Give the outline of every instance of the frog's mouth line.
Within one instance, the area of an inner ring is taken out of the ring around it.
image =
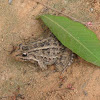
[[[35,61],[33,59],[27,59],[27,58],[20,58],[21,59],[21,61],[27,61],[28,62],[28,61]],[[35,60],[36,61],[36,60]]]
[[[28,60],[24,58],[20,58],[21,60],[28,61]]]
[[[30,61],[34,61],[31,59],[20,58],[22,62],[23,61],[28,62]]]

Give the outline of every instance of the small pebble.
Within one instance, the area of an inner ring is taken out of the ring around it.
[[[95,10],[92,8],[90,8],[90,11],[93,12]]]
[[[87,91],[83,91],[83,93],[86,97],[88,95]]]
[[[9,4],[13,3],[12,2],[12,0],[8,0]]]

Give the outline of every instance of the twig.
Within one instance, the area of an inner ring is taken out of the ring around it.
[[[71,16],[67,15],[64,13],[58,10],[53,8],[50,6],[45,4],[40,1],[34,1],[38,3],[39,3],[48,8],[50,8],[50,9],[55,11],[58,12],[58,13],[63,15],[75,21],[80,22],[80,21],[75,19],[74,17],[69,17]],[[87,23],[81,22],[82,24],[86,24]]]
[[[35,1],[35,2],[40,4],[46,7],[51,9],[52,10],[58,12],[58,13],[63,15],[77,22],[79,22],[85,25],[89,22],[84,22],[76,19],[76,18],[70,16],[54,8],[53,8],[50,6],[41,2],[42,1]],[[97,22],[92,24],[95,24],[93,25],[100,24],[99,22]]]
[[[86,25],[86,22],[82,22],[76,19],[75,18],[65,14],[65,13],[62,12],[54,8],[53,8],[50,6],[41,2],[42,1],[34,1],[37,3],[41,4],[46,7],[49,8],[54,11],[58,12],[58,13],[63,15],[77,22],[81,22],[82,24]]]
[[[54,8],[53,8],[50,6],[41,2],[42,1],[35,1],[35,2],[40,4],[46,7],[51,9],[52,10],[58,12],[58,13],[63,15],[77,22],[79,22],[85,25],[89,22],[84,22],[76,19],[76,18],[70,16]],[[8,0],[9,4],[13,3],[12,2],[12,0]],[[92,23],[95,25],[100,24],[99,22],[95,22],[97,23]]]

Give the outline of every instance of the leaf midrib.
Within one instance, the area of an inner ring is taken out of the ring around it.
[[[51,21],[58,26],[63,30],[66,32],[74,39],[81,45],[83,46],[83,48],[87,49],[87,51],[91,53],[95,58],[99,60],[92,52],[81,43],[74,37],[69,33],[71,32],[69,32],[64,28],[54,21],[48,17],[44,15],[43,16]]]

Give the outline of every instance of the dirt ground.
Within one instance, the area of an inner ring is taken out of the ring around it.
[[[12,49],[12,45],[16,45],[18,43],[23,42],[24,39],[29,39],[27,38],[37,36],[42,33],[43,35],[44,30],[39,20],[36,19],[37,16],[44,13],[54,14],[58,14],[59,15],[57,12],[53,11],[38,3],[38,4],[33,0],[12,0],[12,4],[8,4],[8,0],[0,0],[0,100],[100,100],[100,68],[96,66],[85,61],[79,57],[78,57],[72,65],[64,72],[62,76],[61,76],[59,72],[52,73],[52,72],[48,75],[47,76],[47,71],[40,71],[36,70],[34,64],[24,62],[20,62],[13,59],[9,53]],[[42,0],[41,2],[44,4],[49,5],[49,6],[58,10],[61,11],[67,15],[75,18],[82,22],[92,22],[93,24],[92,26],[88,26],[89,28],[95,32],[99,39],[100,39],[100,23],[98,23],[100,20],[100,1],[98,0]],[[51,69],[47,69],[50,70],[51,72]]]

